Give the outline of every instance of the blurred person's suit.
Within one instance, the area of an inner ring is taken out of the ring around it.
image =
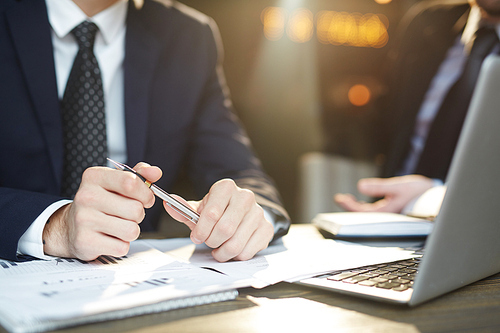
[[[130,0],[126,22],[127,28],[124,67],[125,112],[128,164],[133,165],[142,160],[162,168],[163,176],[157,185],[170,190],[183,169],[192,181],[199,197],[207,192],[212,184],[221,178],[233,178],[240,187],[250,189],[256,193],[260,204],[269,208],[279,216],[286,216],[274,187],[262,170],[252,151],[247,138],[232,111],[221,70],[218,35],[211,20],[205,16],[181,5],[166,5],[159,2],[146,0],[139,10]],[[44,0],[1,0],[0,6],[0,158],[0,257],[15,259],[18,240],[40,213],[51,204],[61,199],[60,193],[63,161],[63,145],[60,104],[58,97],[51,37],[51,29]],[[156,226],[162,207],[158,203],[146,214],[141,230],[151,230]]]
[[[461,34],[466,24],[470,7],[467,3],[456,1],[434,1],[421,3],[413,7],[402,22],[397,46],[390,55],[391,59],[390,96],[386,100],[386,108],[382,107],[384,128],[389,125],[389,141],[384,143],[388,148],[386,162],[382,174],[383,178],[397,175],[401,170],[410,150],[410,143],[416,123],[417,116],[425,96],[433,79],[446,56],[447,52]],[[456,142],[454,137],[449,144],[440,146],[443,152],[439,160],[423,160],[418,163],[424,164],[412,172],[444,181],[452,157]],[[418,169],[432,170],[422,172]],[[385,135],[380,131],[379,136]],[[428,167],[429,162],[434,165]],[[441,129],[446,132],[446,127]]]

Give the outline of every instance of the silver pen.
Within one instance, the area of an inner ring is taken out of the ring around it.
[[[165,201],[167,205],[186,218],[192,222],[196,224],[198,222],[200,215],[189,207],[184,204],[173,197],[168,193],[156,185],[150,182],[130,167],[124,164],[115,161],[109,158],[107,158],[117,169],[131,172],[137,175],[151,190],[156,196]]]

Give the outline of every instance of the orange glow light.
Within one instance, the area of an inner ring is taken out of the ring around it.
[[[320,11],[317,16],[317,36],[319,41],[324,44],[341,45],[346,45],[360,47],[370,47],[379,48],[385,46],[388,41],[388,36],[386,22],[389,22],[384,15],[366,14],[329,11]]]
[[[376,3],[381,4],[387,4],[391,2],[393,0],[374,0]]]
[[[356,106],[363,106],[367,104],[370,100],[371,98],[371,92],[369,88],[365,85],[361,84],[356,84],[349,89],[348,94],[348,98],[351,103],[352,104]]]
[[[265,37],[270,40],[273,41],[279,40],[283,36],[285,28],[286,12],[283,8],[275,7],[267,7],[262,11],[261,16],[261,21],[263,25],[264,33]]]
[[[380,48],[386,45],[389,38],[387,30],[389,23],[387,17],[381,14],[369,14],[329,11],[320,11],[315,18],[310,10],[303,8],[296,9],[288,19],[286,9],[279,7],[266,7],[261,14],[261,19],[265,37],[272,41],[276,41],[282,38],[286,29],[287,34],[290,40],[299,43],[304,43],[312,39],[314,27],[316,23],[316,32],[319,42],[325,44]],[[377,1],[391,1],[389,0],[374,0]]]
[[[314,27],[313,16],[312,12],[308,10],[303,8],[299,8],[293,12],[289,20],[287,27],[287,34],[290,39],[291,40],[298,43],[303,43],[308,41],[312,38]]]

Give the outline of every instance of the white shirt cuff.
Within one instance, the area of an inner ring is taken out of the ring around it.
[[[428,190],[408,204],[402,212],[403,214],[407,214],[416,216],[424,218],[432,218],[436,217],[439,212],[447,187],[439,180],[435,180],[433,186]]]
[[[72,202],[71,200],[61,200],[54,203],[49,206],[40,214],[26,231],[21,237],[18,242],[18,246],[17,251],[20,254],[29,255],[37,258],[49,260],[55,258],[44,254],[42,236],[45,225],[49,219],[59,208]]]

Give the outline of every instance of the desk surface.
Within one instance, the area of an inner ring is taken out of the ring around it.
[[[142,316],[88,325],[62,330],[57,332],[218,332],[305,332],[310,331],[321,332],[325,331],[394,332],[453,332],[462,331],[485,332],[500,332],[500,273],[460,289],[414,308],[405,306],[393,305],[327,292],[312,288],[283,282],[260,290],[251,288],[242,289],[236,300]],[[298,235],[310,237],[322,237],[311,226],[296,225],[287,237],[293,238]]]

